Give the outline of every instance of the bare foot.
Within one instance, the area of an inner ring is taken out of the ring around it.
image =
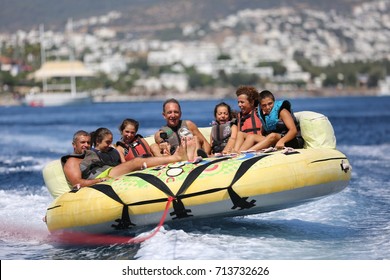
[[[164,144],[164,147],[161,152],[163,156],[171,155],[171,145],[168,143],[167,142],[165,146]]]
[[[189,161],[193,161],[197,156],[196,152],[197,148],[197,140],[196,136],[192,137],[186,137],[182,138],[182,143],[186,143],[185,144],[187,155],[187,157]]]
[[[185,143],[186,142],[182,141],[182,144],[176,148],[175,153],[172,155],[177,158],[177,161],[184,161],[188,160],[188,156],[187,156]]]

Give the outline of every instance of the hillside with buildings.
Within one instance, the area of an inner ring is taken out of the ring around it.
[[[76,19],[68,19],[61,29],[44,26],[43,34],[35,27],[10,33],[0,32],[2,84],[2,92],[8,91],[16,85],[15,79],[19,77],[27,88],[33,84],[22,78],[39,66],[41,41],[49,59],[66,59],[71,56],[83,61],[86,66],[95,72],[98,77],[93,83],[95,87],[108,88],[132,98],[161,95],[167,92],[188,95],[197,95],[201,92],[216,96],[229,96],[237,85],[246,83],[290,94],[312,94],[319,95],[343,89],[344,94],[349,94],[356,86],[360,91],[376,91],[389,73],[390,17],[390,0],[377,1],[367,1],[337,10],[326,10],[310,5],[318,1],[292,1],[297,5],[281,5],[268,8],[238,8],[238,1],[209,1],[215,4],[228,3],[233,12],[197,21],[168,20],[170,14],[185,13],[194,10],[190,7],[185,10],[184,4],[191,6],[193,1],[145,1],[154,4],[147,9],[149,16],[140,24],[129,25],[127,10],[119,11],[112,10],[102,15]],[[354,3],[363,1],[327,1],[328,5],[338,3]],[[206,4],[199,0],[197,5]],[[163,6],[153,6],[163,2]],[[253,4],[254,1],[241,1]]]
[[[267,9],[285,6],[302,9],[307,8],[328,11],[332,9],[342,12],[346,12],[350,11],[351,7],[365,1],[359,0],[330,0],[326,1],[314,0],[264,0],[260,1],[246,0],[215,0],[211,1],[207,0],[186,1],[178,0],[117,0],[113,1],[101,0],[72,0],[62,1],[40,0],[1,0],[0,21],[0,32],[13,32],[19,29],[25,30],[33,27],[37,28],[39,24],[43,24],[51,29],[58,30],[62,29],[65,22],[70,18],[77,20],[85,19],[106,14],[111,11],[120,11],[123,15],[123,19],[113,24],[117,26],[140,27],[153,26],[157,24],[172,23],[178,24],[188,22],[204,23],[214,19],[220,19],[243,9]]]

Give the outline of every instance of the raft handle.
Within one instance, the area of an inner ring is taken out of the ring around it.
[[[352,171],[352,166],[348,163],[344,162],[344,160],[342,160],[340,165],[343,172],[344,171],[346,174],[348,171]]]

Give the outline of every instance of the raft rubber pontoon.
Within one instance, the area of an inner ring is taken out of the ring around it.
[[[305,143],[305,148],[290,151],[260,152],[252,152],[204,159],[199,163],[180,162],[129,173],[120,177],[78,190],[71,190],[67,183],[59,160],[54,161],[45,166],[43,173],[45,184],[55,199],[47,209],[46,218],[47,226],[50,232],[72,231],[94,233],[107,233],[141,226],[158,224],[164,212],[168,200],[172,200],[166,222],[172,222],[187,219],[240,216],[268,212],[293,207],[337,193],[347,187],[351,178],[351,168],[347,157],[336,149],[336,141],[333,129],[327,118],[320,114],[309,111],[296,113]],[[201,130],[207,138],[211,128],[202,128]]]

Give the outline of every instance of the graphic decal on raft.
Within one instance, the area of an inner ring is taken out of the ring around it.
[[[115,220],[118,224],[111,226],[118,230],[129,228],[136,225],[131,222],[128,209],[129,206],[143,205],[147,204],[156,203],[167,202],[170,196],[173,198],[173,210],[170,214],[173,220],[191,217],[191,209],[187,209],[183,203],[183,199],[196,196],[204,195],[215,192],[227,190],[230,198],[233,204],[232,210],[238,209],[239,210],[248,209],[256,206],[256,200],[247,201],[249,197],[240,197],[233,189],[234,184],[258,161],[270,155],[271,154],[263,154],[259,155],[253,154],[244,154],[239,157],[241,162],[230,184],[226,187],[210,189],[205,191],[195,193],[185,194],[186,191],[199,176],[210,168],[209,172],[215,172],[221,162],[229,159],[232,157],[223,157],[210,161],[204,161],[191,170],[189,172],[176,194],[175,195],[163,180],[159,179],[156,175],[138,172],[126,175],[126,177],[137,177],[152,185],[168,196],[164,198],[138,202],[129,204],[125,204],[115,192],[111,186],[103,184],[93,186],[96,190],[100,191],[123,205],[122,218]],[[167,175],[172,174],[172,178],[178,176],[184,172],[185,163],[178,163],[165,166]],[[161,168],[160,172],[164,170]]]

